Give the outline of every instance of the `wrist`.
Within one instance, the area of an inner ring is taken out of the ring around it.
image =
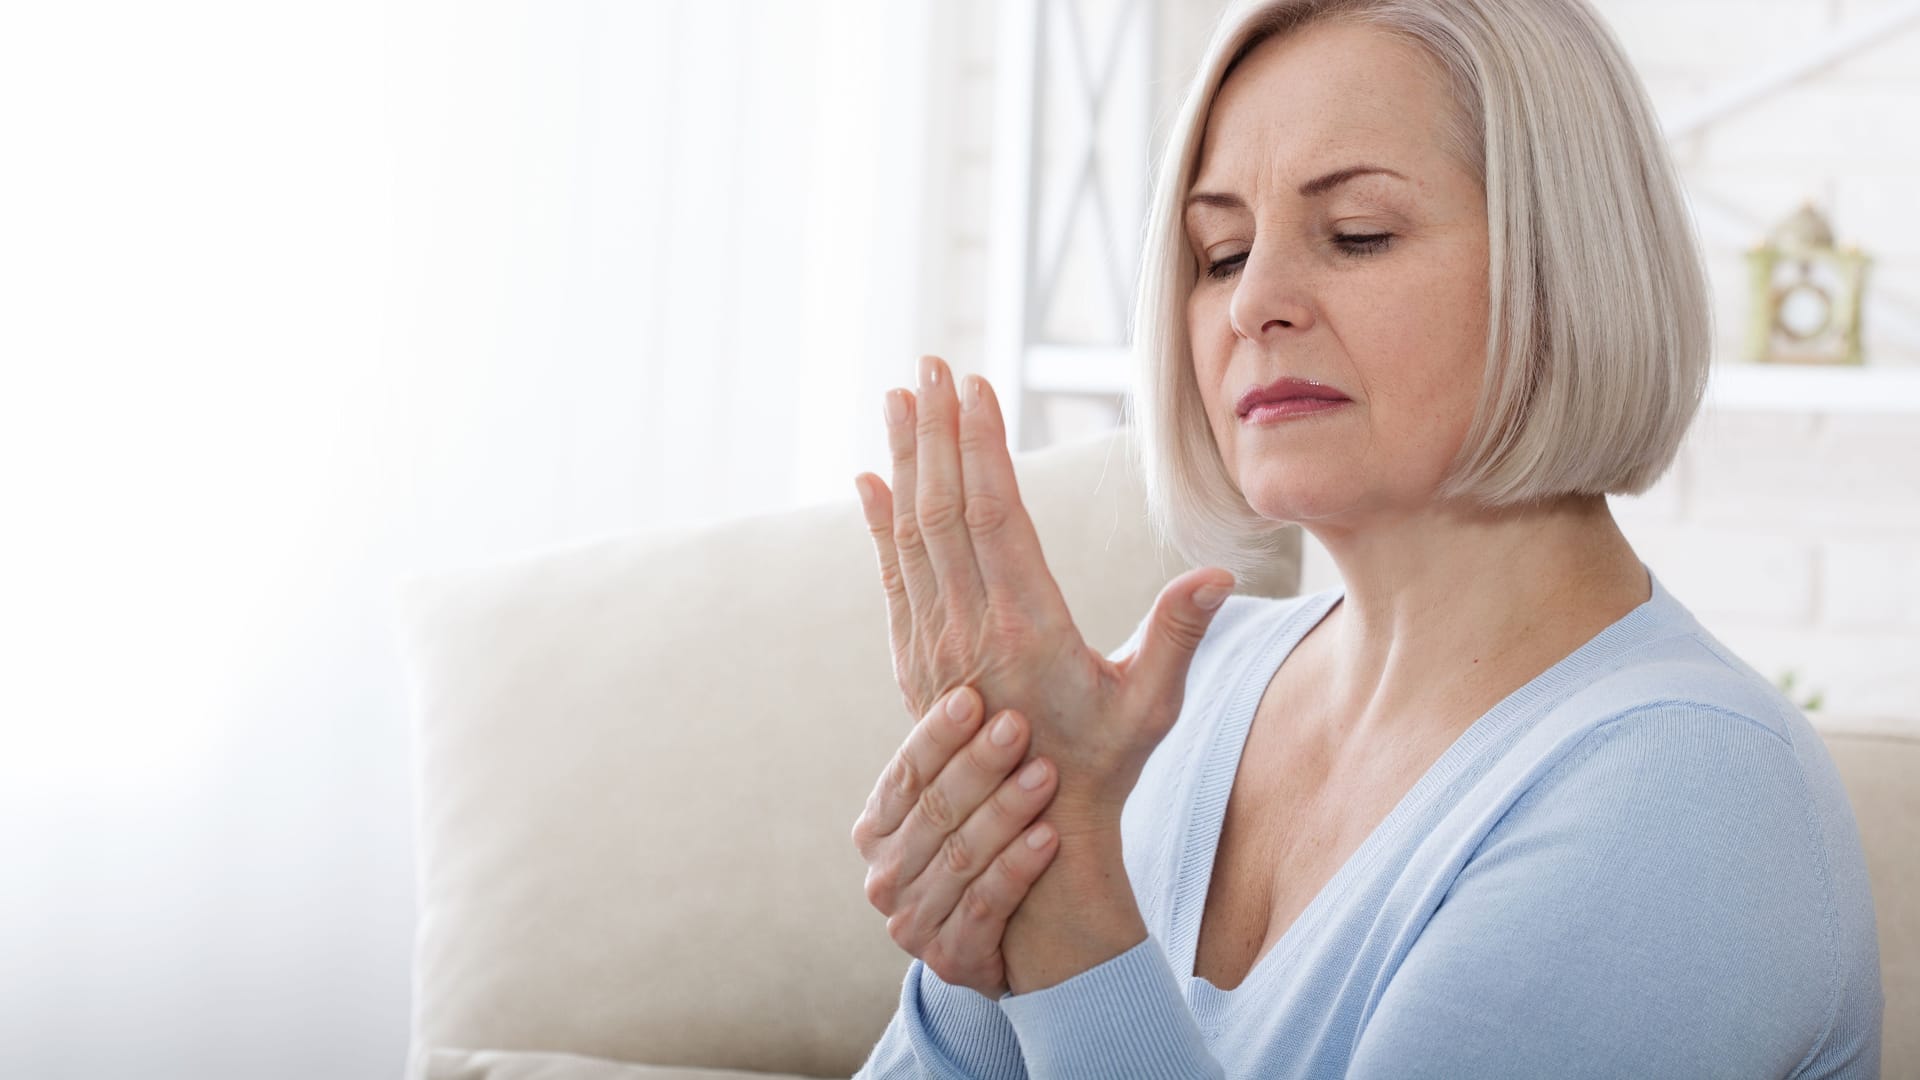
[[[1063,844],[1061,855],[1066,855],[1068,847],[1081,848],[1097,843],[1118,850],[1124,794],[1117,798],[1067,787],[1063,786],[1048,803],[1039,820],[1047,821],[1063,838],[1079,843]]]
[[[1060,835],[1058,852],[1009,921],[1002,942],[1010,991],[1022,995],[1051,987],[1122,954],[1149,937],[1122,860],[1118,826]]]

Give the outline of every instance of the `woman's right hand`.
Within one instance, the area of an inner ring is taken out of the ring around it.
[[[1029,742],[1029,725],[1015,712],[1003,711],[989,724],[980,724],[981,698],[971,686],[960,686],[935,702],[885,768],[852,831],[853,844],[869,865],[865,890],[870,903],[888,917],[889,937],[948,984],[965,986],[995,1001],[1009,989],[1000,946],[1007,921],[1058,851],[1057,837],[1046,823],[1028,827],[1054,796],[1058,780],[1052,762],[1038,757],[1017,774]],[[995,727],[1004,720],[1011,724],[1011,738],[1003,744],[994,740]],[[1039,769],[1037,786],[1022,787],[1020,778]]]

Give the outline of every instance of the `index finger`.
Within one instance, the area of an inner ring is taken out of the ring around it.
[[[971,741],[982,709],[978,694],[970,686],[961,686],[936,701],[916,725],[881,775],[856,826],[854,838],[858,846],[892,835],[900,826],[928,785],[938,776],[949,760]],[[960,711],[957,716],[952,708],[957,704]]]
[[[992,389],[984,377],[967,376],[963,397],[959,438],[964,504],[976,562],[987,592],[1029,601],[1042,597],[1064,609],[1064,599],[1046,565],[1035,527],[1019,496],[1003,417]]]

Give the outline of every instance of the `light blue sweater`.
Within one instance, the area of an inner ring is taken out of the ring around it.
[[[1124,862],[1150,936],[1134,948],[1050,988],[996,1000],[945,983],[916,959],[909,965],[897,1012],[858,1077],[1275,1077],[1447,1078],[1594,1077],[1878,1077],[1883,1003],[1874,912],[1855,820],[1830,755],[1802,713],[1766,679],[1715,640],[1649,571],[1650,598],[1480,717],[1419,780],[1238,986],[1226,992],[1194,974],[1198,933],[1226,805],[1254,709],[1289,651],[1342,597],[1342,588],[1283,600],[1233,596],[1216,616],[1191,665],[1182,715],[1149,760],[1121,815]],[[1145,623],[1113,655],[1132,652]]]

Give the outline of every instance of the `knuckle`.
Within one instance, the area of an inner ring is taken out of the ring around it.
[[[900,595],[905,593],[905,578],[897,562],[890,559],[883,561],[881,568],[881,581],[884,591],[890,595]]]
[[[983,877],[980,882],[969,888],[964,892],[958,905],[967,920],[980,923],[990,923],[998,917],[998,910],[990,891],[981,883],[987,880]]]
[[[911,953],[915,952],[917,947],[912,924],[913,920],[910,912],[903,910],[891,914],[886,923],[890,939],[899,947]]]
[[[892,534],[896,548],[902,552],[912,553],[921,550],[923,543],[921,526],[917,517],[910,516],[897,519],[892,526]]]
[[[975,493],[967,499],[963,514],[965,522],[970,532],[980,535],[991,535],[1002,531],[1008,523],[1011,513],[1007,502],[995,494]]]
[[[958,445],[964,457],[971,459],[982,458],[997,451],[1005,453],[1008,449],[1006,438],[990,420],[990,411],[980,411],[973,415],[980,418],[977,423],[964,415],[957,430]]]
[[[941,860],[948,870],[957,876],[968,876],[974,865],[974,856],[973,845],[965,836],[963,831],[954,831],[948,835],[941,848]]]
[[[939,438],[947,434],[947,423],[940,413],[938,400],[934,398],[916,396],[916,407],[913,417],[913,429],[916,436],[929,439]]]
[[[1204,638],[1207,631],[1206,624],[1183,613],[1170,619],[1166,623],[1173,636],[1183,649],[1196,650]]]
[[[911,463],[916,455],[919,441],[918,434],[924,419],[924,410],[920,409],[912,394],[907,394],[905,403],[908,411],[908,419],[914,423],[888,424],[889,442],[893,459],[898,463]]]
[[[912,798],[923,786],[923,778],[910,756],[902,749],[895,757],[889,768],[888,779],[893,789],[908,798]]]
[[[897,874],[892,866],[882,867],[877,865],[870,868],[865,883],[865,893],[870,905],[885,914],[892,914],[897,904]]]
[[[943,489],[934,489],[924,493],[917,505],[917,514],[922,530],[937,533],[944,533],[964,525],[961,503],[952,493]]]
[[[923,822],[939,833],[950,833],[957,823],[957,812],[949,796],[936,785],[929,785],[916,804],[916,808]]]
[[[1188,605],[1176,603],[1171,597],[1163,595],[1156,603],[1149,619],[1168,636],[1183,647],[1194,647],[1204,637],[1208,626],[1207,620],[1198,616]]]

